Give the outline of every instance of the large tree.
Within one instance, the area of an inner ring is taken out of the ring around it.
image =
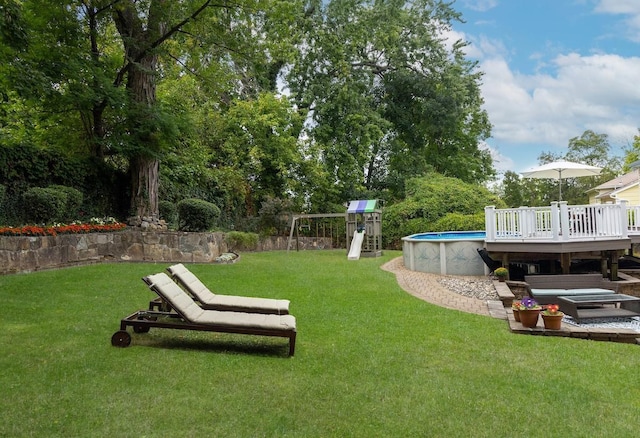
[[[40,108],[43,120],[67,136],[82,132],[89,152],[97,157],[117,156],[116,163],[127,163],[131,177],[131,213],[135,216],[158,216],[158,181],[159,163],[168,143],[174,142],[175,116],[165,111],[155,92],[160,81],[186,74],[201,74],[204,80],[226,82],[211,98],[228,103],[237,96],[257,96],[261,86],[274,86],[279,69],[291,54],[285,29],[297,6],[297,0],[214,2],[210,0],[146,0],[80,0],[61,2],[34,0],[22,3],[10,0],[2,20],[18,32],[12,33],[3,28],[2,39],[11,48],[0,52],[10,88],[16,96],[13,107],[18,109],[19,99],[29,100],[29,108]],[[72,124],[69,115],[72,111],[79,115],[80,123]],[[275,23],[270,23],[267,17],[274,17]],[[52,114],[58,114],[58,124]]]
[[[310,109],[309,135],[324,151],[323,158],[326,168],[340,188],[340,196],[347,198],[374,191],[379,194],[388,189],[401,196],[405,179],[432,170],[473,182],[486,181],[494,175],[489,153],[481,148],[479,143],[489,135],[490,127],[486,113],[481,109],[482,101],[479,88],[480,75],[463,54],[464,43],[448,44],[445,38],[451,22],[460,18],[448,3],[432,0],[400,1],[333,0],[317,3],[309,16],[306,40],[301,49],[301,57],[289,77],[293,94],[300,107]]]

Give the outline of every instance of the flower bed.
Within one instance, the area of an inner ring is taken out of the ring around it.
[[[118,222],[114,220],[105,220],[93,219],[88,223],[84,223],[60,224],[48,226],[42,226],[30,225],[19,227],[0,227],[0,235],[5,236],[55,236],[59,234],[77,234],[103,232],[112,232],[122,230],[126,228],[126,224]]]

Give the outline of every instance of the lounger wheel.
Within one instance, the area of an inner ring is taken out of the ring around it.
[[[146,326],[136,325],[133,326],[133,331],[136,333],[147,333],[150,331],[150,327]]]
[[[127,347],[130,345],[131,341],[131,337],[130,335],[127,331],[123,330],[119,330],[112,336],[111,341],[112,345],[118,347]]]

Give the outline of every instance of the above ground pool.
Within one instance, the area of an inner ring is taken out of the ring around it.
[[[487,274],[485,265],[478,253],[477,248],[483,248],[486,235],[485,231],[447,231],[416,234],[402,238],[403,244],[403,258],[405,267],[411,270],[444,275],[482,276]]]

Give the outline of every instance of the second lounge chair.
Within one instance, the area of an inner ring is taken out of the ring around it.
[[[289,314],[289,300],[214,294],[197,277],[182,264],[180,263],[167,268],[173,279],[178,283],[197,301],[198,301],[203,309],[268,314],[275,314],[284,315]]]

